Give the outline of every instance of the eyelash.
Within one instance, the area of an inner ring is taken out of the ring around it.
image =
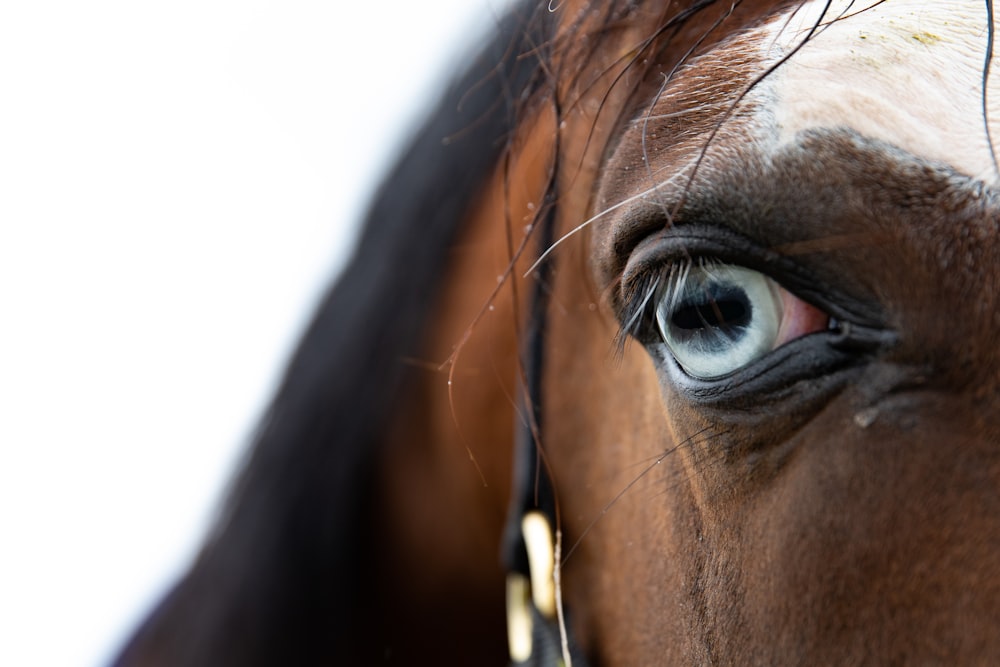
[[[650,338],[655,324],[655,305],[657,295],[668,289],[671,284],[676,288],[687,274],[694,262],[690,257],[662,266],[659,272],[646,273],[632,279],[625,283],[622,298],[622,312],[616,343],[619,349],[623,348],[630,337],[644,343]]]
[[[625,296],[619,345],[629,336],[662,349],[686,375],[695,379],[711,382],[741,371],[788,343],[811,334],[835,328],[838,322],[826,312],[802,300],[765,273],[710,257],[687,257],[625,284],[631,288]]]

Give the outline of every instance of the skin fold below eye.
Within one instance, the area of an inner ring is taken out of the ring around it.
[[[710,262],[706,262],[675,274],[677,278],[662,291],[655,313],[662,340],[677,363],[692,377],[708,380],[724,377],[739,370],[786,343],[811,333],[829,328],[830,316],[797,297],[766,275],[740,266]]]

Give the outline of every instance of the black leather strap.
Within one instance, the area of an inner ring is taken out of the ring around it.
[[[551,667],[565,664],[559,621],[555,609],[541,610],[524,591],[533,578],[523,527],[524,516],[539,512],[547,521],[549,529],[547,539],[552,547],[552,537],[560,524],[553,485],[542,458],[539,440],[543,431],[542,391],[546,326],[553,271],[551,257],[546,257],[535,267],[529,314],[522,355],[525,389],[520,402],[519,420],[514,446],[513,485],[504,536],[502,560],[509,574],[508,598],[508,623],[531,622],[528,656],[512,656],[511,664],[520,667]],[[554,242],[555,206],[550,203],[546,208],[536,238],[538,257]],[[570,640],[569,653],[574,667],[585,667],[583,658]],[[511,619],[512,612],[519,619]]]

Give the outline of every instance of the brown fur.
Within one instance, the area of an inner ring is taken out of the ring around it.
[[[630,346],[616,368],[605,349],[610,329],[580,307],[554,311],[549,386],[546,409],[558,414],[545,442],[556,465],[569,535],[574,536],[637,471],[634,466],[679,449],[606,513],[567,564],[565,598],[570,609],[585,610],[575,630],[602,664],[983,664],[999,657],[1000,522],[997,401],[1000,375],[995,335],[998,252],[996,199],[935,169],[898,164],[875,147],[836,133],[815,137],[770,169],[755,162],[751,152],[709,149],[695,182],[682,182],[667,207],[681,200],[711,201],[709,213],[772,248],[796,240],[878,231],[882,240],[805,259],[810,269],[844,292],[874,295],[885,309],[885,326],[901,334],[899,344],[869,365],[852,370],[834,388],[802,389],[761,406],[710,407],[691,403],[667,381],[659,382],[639,346]],[[586,218],[649,187],[648,172],[665,179],[680,157],[696,154],[722,122],[716,143],[739,147],[740,123],[729,104],[760,72],[730,43],[720,63],[705,57],[670,83],[649,114],[655,116],[709,102],[705,115],[655,122],[626,131],[602,172],[596,206],[572,218]],[[634,229],[626,207],[591,226],[591,245],[575,245],[598,266],[597,290],[614,296],[622,268],[635,242],[653,231]],[[562,304],[585,304],[591,297],[570,270],[557,289]],[[760,204],[760,215],[737,219],[748,197]],[[732,74],[704,97],[706,85],[721,69]],[[795,209],[803,193],[817,193],[814,206]],[[772,228],[780,220],[797,220],[802,226]],[[688,25],[697,31],[709,21],[708,15]],[[729,26],[754,19],[732,16]],[[661,67],[673,67],[667,48]]]
[[[536,249],[530,237],[547,202],[557,208],[554,274],[547,317],[541,445],[557,496],[564,543],[562,593],[574,640],[594,665],[993,664],[1000,661],[1000,305],[1000,198],[985,185],[839,128],[805,133],[797,144],[766,160],[753,151],[739,98],[766,70],[742,44],[746,31],[796,2],[566,2],[558,3],[551,39],[537,45],[549,84],[524,102],[507,161],[497,166],[453,247],[419,357],[409,359],[404,392],[378,444],[366,540],[354,547],[366,558],[357,610],[356,633],[334,637],[362,664],[505,664],[503,578],[498,557],[509,496],[512,449],[523,387],[521,348]],[[767,370],[713,394],[679,384],[644,335],[615,350],[633,276],[661,263],[665,239],[690,229],[689,247],[705,242],[704,221],[724,227],[730,254],[756,247],[749,264],[781,275],[799,296],[845,323],[826,348],[794,341]],[[698,170],[633,205],[615,207],[669,176],[694,157]],[[787,367],[783,382],[767,379]]]
[[[999,293],[995,198],[957,195],[947,174],[901,165],[846,135],[818,136],[774,167],[783,192],[854,193],[850,200],[818,202],[812,227],[770,228],[762,218],[735,223],[740,231],[776,249],[812,239],[843,236],[855,241],[809,257],[814,273],[846,293],[874,295],[887,319],[879,324],[902,334],[898,346],[865,366],[848,369],[828,386],[774,397],[760,414],[750,405],[710,409],[689,402],[660,377],[639,345],[629,345],[620,359],[613,352],[619,280],[632,245],[651,231],[633,228],[627,210],[607,216],[559,247],[548,333],[544,447],[552,464],[568,545],[581,541],[565,564],[564,597],[573,620],[571,631],[595,664],[983,664],[1000,657],[996,623],[1000,616],[1000,472],[995,294]],[[650,113],[655,116],[707,101],[702,114],[649,123],[643,143],[638,122],[622,133],[622,122],[654,100],[658,72],[672,70],[698,35],[703,52],[779,7],[778,3],[746,3],[709,33],[730,7],[714,6],[685,21],[678,36],[654,38],[643,51],[650,25],[662,25],[678,7],[641,5],[613,29],[588,32],[591,13],[563,6],[564,27],[578,39],[555,56],[558,98],[564,104],[558,194],[560,233],[649,186],[644,157],[653,172],[669,174],[673,163],[702,149],[707,136],[723,123],[719,142],[741,132],[729,105],[761,70],[754,62],[726,62],[741,53],[736,47],[701,59],[670,82]],[[776,207],[793,205],[758,185],[763,170],[750,154],[715,156],[709,151],[703,172],[723,181],[703,184],[714,192],[739,192]],[[705,97],[704,85],[723,67],[732,74]],[[684,184],[694,198],[706,177]],[[471,412],[458,418],[472,429],[480,418]],[[712,201],[721,212],[738,203]]]
[[[551,155],[552,114],[545,114],[515,146],[513,161],[497,170],[476,211],[475,220],[453,249],[452,270],[457,279],[448,282],[432,317],[424,358],[410,380],[409,393],[382,446],[382,466],[377,497],[381,499],[376,515],[379,588],[379,606],[385,610],[380,639],[403,664],[443,649],[441,634],[426,627],[429,620],[446,627],[463,628],[445,643],[452,659],[487,664],[504,654],[504,575],[499,562],[500,540],[507,507],[518,378],[519,304],[515,284],[524,282],[517,271],[510,271],[511,253],[515,251],[542,200]],[[506,283],[496,296],[487,300],[502,278]]]

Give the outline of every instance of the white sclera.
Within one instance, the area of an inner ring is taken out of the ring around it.
[[[657,307],[656,316],[662,338],[677,363],[691,376],[700,379],[715,379],[736,372],[774,349],[783,316],[782,302],[777,282],[760,273],[743,267],[725,264],[707,264],[692,267],[684,274],[683,283],[666,289]],[[696,316],[701,326],[683,327],[677,323],[679,314],[687,317],[689,325],[692,316]],[[729,323],[719,320],[721,311],[741,313],[741,317]]]

